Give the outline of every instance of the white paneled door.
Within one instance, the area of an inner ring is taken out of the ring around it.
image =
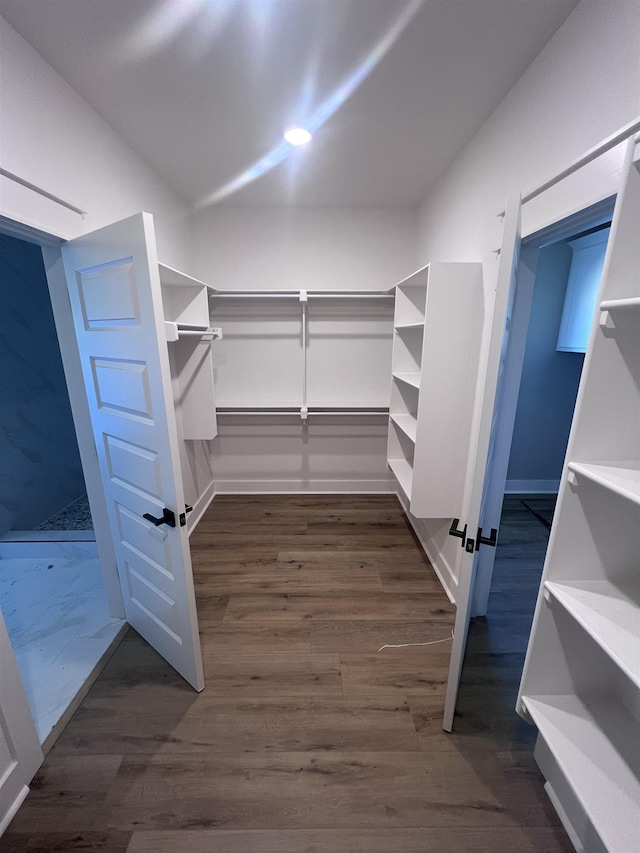
[[[62,249],[63,259],[114,546],[127,621],[198,691],[204,684],[179,455],[179,449],[152,216],[142,213],[67,242]]]
[[[28,786],[44,758],[29,707],[2,615],[0,613],[0,836],[6,828],[29,791]]]
[[[461,515],[462,525],[467,532],[461,539],[457,563],[458,590],[456,601],[456,617],[446,696],[443,728],[448,731],[452,729],[472,606],[473,588],[480,549],[492,546],[482,543],[482,538],[491,539],[491,531],[481,529],[481,509],[496,397],[502,359],[505,329],[511,292],[515,286],[520,247],[520,196],[509,196],[505,212],[501,250],[497,261],[496,288],[486,360],[484,366],[484,387],[479,387],[477,397],[479,404],[468,460],[467,490]]]

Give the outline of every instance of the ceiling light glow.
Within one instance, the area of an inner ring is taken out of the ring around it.
[[[298,127],[294,127],[287,130],[284,134],[284,139],[290,144],[294,146],[299,146],[307,144],[312,138],[312,136],[310,132],[304,128]]]

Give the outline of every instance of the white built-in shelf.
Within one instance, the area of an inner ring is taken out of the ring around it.
[[[545,582],[544,587],[548,594],[565,608],[571,615],[635,684],[640,688],[640,577],[631,584],[615,586],[608,580],[562,582]]]
[[[396,324],[395,328],[398,331],[412,330],[414,329],[419,330],[423,330],[424,326],[424,320],[419,322],[403,323]]]
[[[597,830],[606,850],[616,853],[637,850],[640,794],[640,773],[637,723],[621,704],[594,697],[587,702],[575,695],[525,697],[522,701],[591,823]]]
[[[208,294],[211,289],[205,283],[160,263],[159,268],[166,340],[170,344],[169,353],[171,372],[174,379],[174,401],[181,414],[182,436],[185,440],[211,440],[217,433],[215,406],[215,393],[211,341],[222,337],[221,330],[210,328]]]
[[[420,385],[421,373],[393,373],[393,379],[402,382],[411,386],[419,390]]]
[[[167,265],[160,263],[158,265],[160,275],[161,283],[168,286],[190,286],[200,288],[204,287],[209,292],[213,292],[213,288],[207,284]]]
[[[594,320],[600,324],[590,337],[567,450],[567,476],[561,485],[527,655],[518,700],[539,730],[536,756],[547,781],[549,794],[576,848],[587,853],[625,853],[640,849],[640,578],[638,561],[640,518],[640,460],[638,453],[640,402],[637,379],[640,372],[640,293],[638,274],[640,254],[637,225],[640,208],[640,147],[629,139],[623,179],[618,192]]]
[[[389,459],[388,464],[409,501],[411,496],[413,476],[413,470],[412,466],[405,458],[400,459]]]
[[[393,421],[404,433],[414,444],[416,440],[417,424],[417,419],[413,416],[409,414],[391,414],[390,416]]]
[[[397,287],[401,288],[412,287],[426,287],[428,277],[429,265],[425,265],[413,273],[398,282]]]
[[[402,332],[412,330],[418,330],[423,331],[424,327],[424,321],[420,322],[402,323],[394,325],[397,332]]]
[[[640,505],[640,468],[630,466],[617,466],[589,463],[570,462],[568,466],[569,471],[574,472],[578,477],[582,476],[610,491]]]
[[[458,448],[468,446],[473,422],[473,398],[468,389],[474,386],[481,341],[482,268],[480,263],[430,263],[396,285],[392,366],[393,381],[390,400],[390,424],[387,455],[389,464],[409,502],[411,514],[418,518],[451,518],[460,513],[466,473],[466,458]],[[411,468],[417,473],[413,480]]]

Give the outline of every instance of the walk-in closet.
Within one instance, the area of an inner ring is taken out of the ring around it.
[[[638,511],[640,507],[638,222],[640,217],[640,119],[636,84],[640,9],[634,0],[455,0],[264,0],[0,0],[0,734],[0,852],[105,849],[126,853],[268,853],[461,853],[631,853],[640,821]]]

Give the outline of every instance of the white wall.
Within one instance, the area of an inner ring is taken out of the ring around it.
[[[163,185],[155,174],[5,20],[0,17],[0,167],[87,212],[85,219],[5,178],[0,178],[0,214],[34,226],[44,231],[68,238],[143,210],[151,212],[155,218],[160,259],[183,270],[188,262],[186,247],[186,207]]]
[[[635,0],[583,0],[561,27],[496,110],[429,193],[421,207],[419,217],[418,260],[485,260],[488,254],[500,245],[501,223],[497,215],[504,207],[509,192],[527,192],[558,172],[591,147],[640,115],[640,4]],[[522,232],[529,233],[614,192],[622,163],[619,149],[524,207]],[[439,569],[453,591],[457,582],[456,562],[458,541],[445,538]],[[443,521],[421,525],[425,539],[438,538],[443,528]],[[490,282],[485,298],[490,301]]]
[[[560,28],[473,139],[428,194],[420,209],[418,260],[478,260],[500,244],[500,222],[497,218],[510,192],[525,192],[545,181],[597,143],[640,115],[640,4],[635,0],[583,0]],[[552,194],[555,210],[536,200],[524,208],[524,234],[543,226],[561,205],[569,212],[587,196],[595,201],[611,189],[620,157],[610,169],[592,170],[589,182],[566,181]],[[602,183],[595,185],[596,175]]]
[[[352,289],[370,290],[387,289],[415,269],[416,251],[416,211],[405,209],[261,208],[215,207],[192,215],[190,226],[192,243],[194,275],[221,289],[320,289],[329,290]]]
[[[263,208],[213,208],[193,215],[191,223],[194,275],[224,290],[387,290],[415,268],[416,211],[410,210]],[[212,443],[214,475],[218,491],[392,491],[393,486],[386,464],[386,418],[314,419],[304,426],[299,418],[220,417],[218,438]],[[388,405],[393,305],[338,302],[309,304],[309,404],[370,407]],[[227,330],[228,339],[215,346],[216,382],[226,405],[301,405],[301,360],[300,306],[295,303],[235,303],[214,314],[213,322]],[[319,383],[320,361],[324,376]]]

